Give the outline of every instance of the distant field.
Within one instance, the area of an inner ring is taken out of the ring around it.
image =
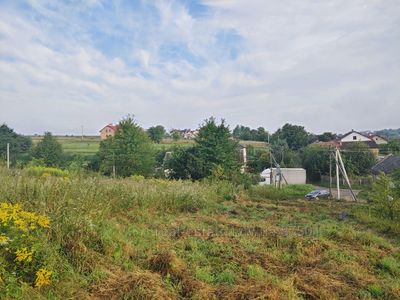
[[[88,155],[95,154],[99,149],[100,141],[100,137],[96,136],[84,136],[82,141],[82,138],[78,136],[56,136],[57,140],[61,143],[64,151],[68,153],[77,154]],[[156,149],[161,150],[165,150],[170,149],[175,146],[188,147],[194,144],[194,140],[183,140],[175,141],[171,139],[165,139],[159,144],[155,144]],[[34,144],[38,143],[44,136],[31,136],[32,140]]]
[[[100,141],[101,141],[99,136],[84,136],[83,139],[79,136],[56,136],[57,140],[61,143],[64,151],[68,153],[76,154],[89,155],[95,154],[99,149]],[[155,144],[155,148],[158,150],[167,150],[172,148],[176,146],[183,147],[189,147],[194,144],[194,140],[181,140],[175,141],[171,139],[165,139],[159,144]],[[267,143],[263,142],[253,141],[240,141],[240,144],[244,146],[248,146],[250,145],[256,148],[263,148],[267,147]],[[38,143],[44,136],[31,136],[32,140],[34,144]]]
[[[64,151],[68,153],[87,155],[95,154],[98,151],[100,142],[100,137],[96,136],[84,136],[83,140],[77,136],[56,136],[57,140],[61,143]],[[39,141],[44,137],[40,136],[31,136],[32,140],[35,145]]]

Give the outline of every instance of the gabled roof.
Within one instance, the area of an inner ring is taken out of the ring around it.
[[[369,133],[368,136],[368,138],[373,139],[373,138],[378,137],[386,141],[387,141],[387,139],[381,136],[374,133]]]
[[[390,173],[394,170],[398,168],[400,168],[400,155],[394,155],[390,154],[383,159],[374,166],[371,169],[373,174],[380,174],[378,173],[383,172],[386,174]]]
[[[119,128],[119,125],[115,125],[111,123],[103,127],[100,131],[100,132],[104,129],[108,127],[109,128],[115,131]]]
[[[340,140],[349,135],[352,134],[356,133],[360,135],[365,137],[366,138],[371,139],[370,137],[360,132],[353,130],[349,132],[347,132],[347,133],[343,135],[339,138]]]

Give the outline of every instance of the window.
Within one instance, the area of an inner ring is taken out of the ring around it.
[[[353,136],[353,140],[357,140],[357,136]]]

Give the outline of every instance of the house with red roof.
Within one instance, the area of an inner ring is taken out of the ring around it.
[[[104,140],[111,136],[114,136],[119,127],[120,126],[111,123],[107,125],[100,130],[100,134],[101,140]]]

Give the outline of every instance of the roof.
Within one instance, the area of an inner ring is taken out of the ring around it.
[[[369,133],[368,136],[368,138],[373,139],[373,138],[378,137],[386,141],[387,141],[387,139],[381,136],[374,133]]]
[[[351,134],[356,133],[360,135],[365,137],[366,138],[370,139],[372,138],[360,132],[354,130],[350,130],[352,131],[348,132],[340,137],[339,140],[341,140],[345,137]]]
[[[116,125],[111,123],[103,127],[100,131],[100,132],[104,129],[108,127],[109,128],[110,128],[115,131],[119,128],[119,125]]]
[[[371,169],[374,174],[379,174],[377,173],[383,172],[386,174],[390,173],[395,170],[395,169],[400,168],[400,155],[394,155],[390,154],[383,159],[374,166]]]

